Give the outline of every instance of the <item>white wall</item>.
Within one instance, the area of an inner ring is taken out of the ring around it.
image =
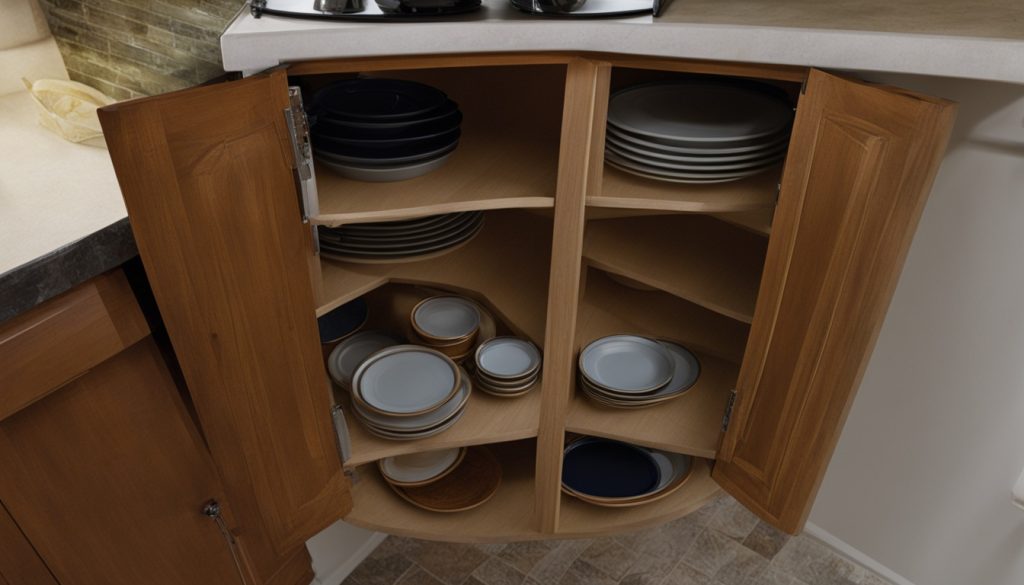
[[[918,585],[1021,585],[1024,581],[1024,513],[1010,504],[1010,489],[1024,465],[1024,86],[909,77],[872,75],[872,79],[952,99],[961,104],[953,139],[920,225],[875,350],[810,518],[811,522]]]
[[[310,585],[339,585],[376,547],[387,535],[373,532],[339,521],[325,529],[309,540],[306,545],[312,559],[312,564],[315,574],[315,581]]]

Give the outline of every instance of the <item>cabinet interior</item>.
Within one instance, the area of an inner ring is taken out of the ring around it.
[[[544,348],[549,311],[566,311],[570,307],[548,306],[552,251],[556,198],[582,196],[585,200],[574,350],[605,334],[632,333],[679,342],[694,351],[702,366],[698,383],[679,398],[651,407],[632,410],[608,409],[589,400],[574,388],[542,384],[521,398],[505,399],[474,392],[464,418],[449,430],[427,439],[399,442],[374,438],[354,418],[347,419],[353,454],[344,466],[354,471],[354,508],[347,521],[375,530],[440,540],[499,541],[611,534],[666,521],[691,512],[720,490],[709,474],[722,437],[722,421],[742,361],[757,298],[782,166],[747,178],[722,184],[679,184],[644,179],[603,165],[603,147],[596,153],[562,136],[604,135],[603,115],[581,134],[563,122],[578,104],[568,101],[565,64],[506,65],[395,70],[360,73],[416,80],[439,87],[458,102],[464,114],[462,139],[454,157],[442,168],[421,178],[392,183],[364,183],[342,178],[328,169],[316,170],[321,211],[310,222],[325,225],[392,220],[457,211],[487,210],[482,233],[461,247],[425,260],[393,263],[352,263],[321,256],[314,264],[313,281],[320,286],[317,316],[363,295],[371,306],[369,327],[401,331],[414,302],[437,290],[462,294],[479,301],[495,315],[500,332],[523,336]],[[538,436],[546,403],[553,398],[570,401],[561,427],[564,432],[600,436],[695,456],[696,468],[683,488],[656,502],[632,508],[599,508],[559,493],[542,493],[544,466],[537,461],[562,454],[543,452]],[[478,509],[454,514],[431,513],[416,508],[393,494],[376,470],[376,461],[387,456],[474,444],[490,444],[506,468],[499,494]],[[640,83],[694,75],[660,60],[646,70],[632,60],[629,67],[611,67],[610,91]],[[560,156],[587,156],[598,172],[582,194],[559,192]],[[546,499],[558,510],[555,530],[541,525],[536,508]],[[765,80],[796,102],[800,85],[790,80]],[[345,73],[301,77],[303,89],[313,89]],[[344,407],[349,399],[340,390],[336,398]],[[749,78],[757,68],[741,69]],[[587,96],[605,102],[609,95]]]

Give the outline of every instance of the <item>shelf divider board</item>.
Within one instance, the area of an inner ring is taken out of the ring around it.
[[[545,534],[553,534],[558,531],[562,459],[566,420],[575,370],[573,346],[580,293],[586,194],[592,189],[600,189],[604,136],[611,71],[610,64],[579,59],[571,62],[567,68],[554,219],[545,344],[545,357],[541,412],[537,443],[535,503],[539,531]]]
[[[774,215],[774,207],[749,211],[712,213],[711,215],[721,220],[763,236],[769,236]]]
[[[738,371],[738,366],[720,359],[698,354],[702,370],[697,383],[682,396],[658,405],[637,409],[617,409],[601,405],[590,399],[581,391],[577,391],[570,408],[565,430],[570,432],[613,439],[669,451],[688,454],[714,460],[721,438],[721,427],[731,389],[735,387]]]
[[[329,300],[316,311],[319,316],[388,282],[435,286],[488,299],[497,313],[495,317],[505,322],[516,332],[543,346],[549,271],[547,261],[551,248],[551,223],[549,219],[522,211],[509,210],[487,213],[481,233],[461,248],[428,260],[391,264],[362,264],[324,259],[322,263],[323,297]]]
[[[659,181],[636,176],[606,164],[601,195],[587,197],[587,205],[592,207],[654,210],[660,210],[684,213],[711,213],[740,212],[773,208],[777,198],[780,172],[776,170],[763,172],[737,181],[713,184],[683,184]]]
[[[590,265],[644,283],[745,323],[751,323],[763,266],[767,242],[762,237],[727,225],[715,219],[698,215],[669,215],[588,221],[583,253]]]
[[[489,446],[504,468],[502,482],[493,498],[476,509],[451,514],[431,512],[415,507],[393,492],[380,475],[375,465],[366,465],[357,468],[353,488],[354,508],[344,521],[367,529],[416,538],[445,541],[470,542],[497,542],[534,539],[544,536],[537,530],[533,512],[534,498],[534,449],[532,444],[513,443]]]
[[[619,534],[666,522],[686,515],[698,509],[721,491],[718,485],[711,479],[708,462],[698,458],[691,476],[678,491],[660,500],[643,505],[629,508],[609,508],[596,506],[563,494],[562,500],[558,538],[576,538],[595,537]]]

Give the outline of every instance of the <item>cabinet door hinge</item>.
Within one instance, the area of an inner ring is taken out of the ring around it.
[[[342,463],[343,464],[348,461],[351,456],[351,445],[347,425],[341,405],[336,404],[331,407],[331,415],[335,430],[337,446]]]
[[[267,4],[267,0],[250,0],[250,11],[253,17],[257,18],[261,17],[265,8]]]
[[[307,223],[311,215],[316,215],[319,211],[311,144],[308,120],[303,105],[301,92],[299,88],[293,86],[288,88],[289,96],[289,107],[285,108],[284,113],[293,152],[293,167],[295,171],[299,198],[300,210],[303,222]]]
[[[722,429],[723,434],[727,430],[730,423],[737,393],[735,388],[731,389],[731,390],[722,422]]]

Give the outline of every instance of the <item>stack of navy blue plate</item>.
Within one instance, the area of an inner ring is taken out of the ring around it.
[[[312,141],[316,158],[323,165],[349,178],[357,180],[379,182],[404,180],[423,175],[441,167],[454,153],[461,135],[462,114],[457,104],[438,89],[421,83],[397,79],[360,78],[341,81],[326,87],[315,94],[309,107]]]

